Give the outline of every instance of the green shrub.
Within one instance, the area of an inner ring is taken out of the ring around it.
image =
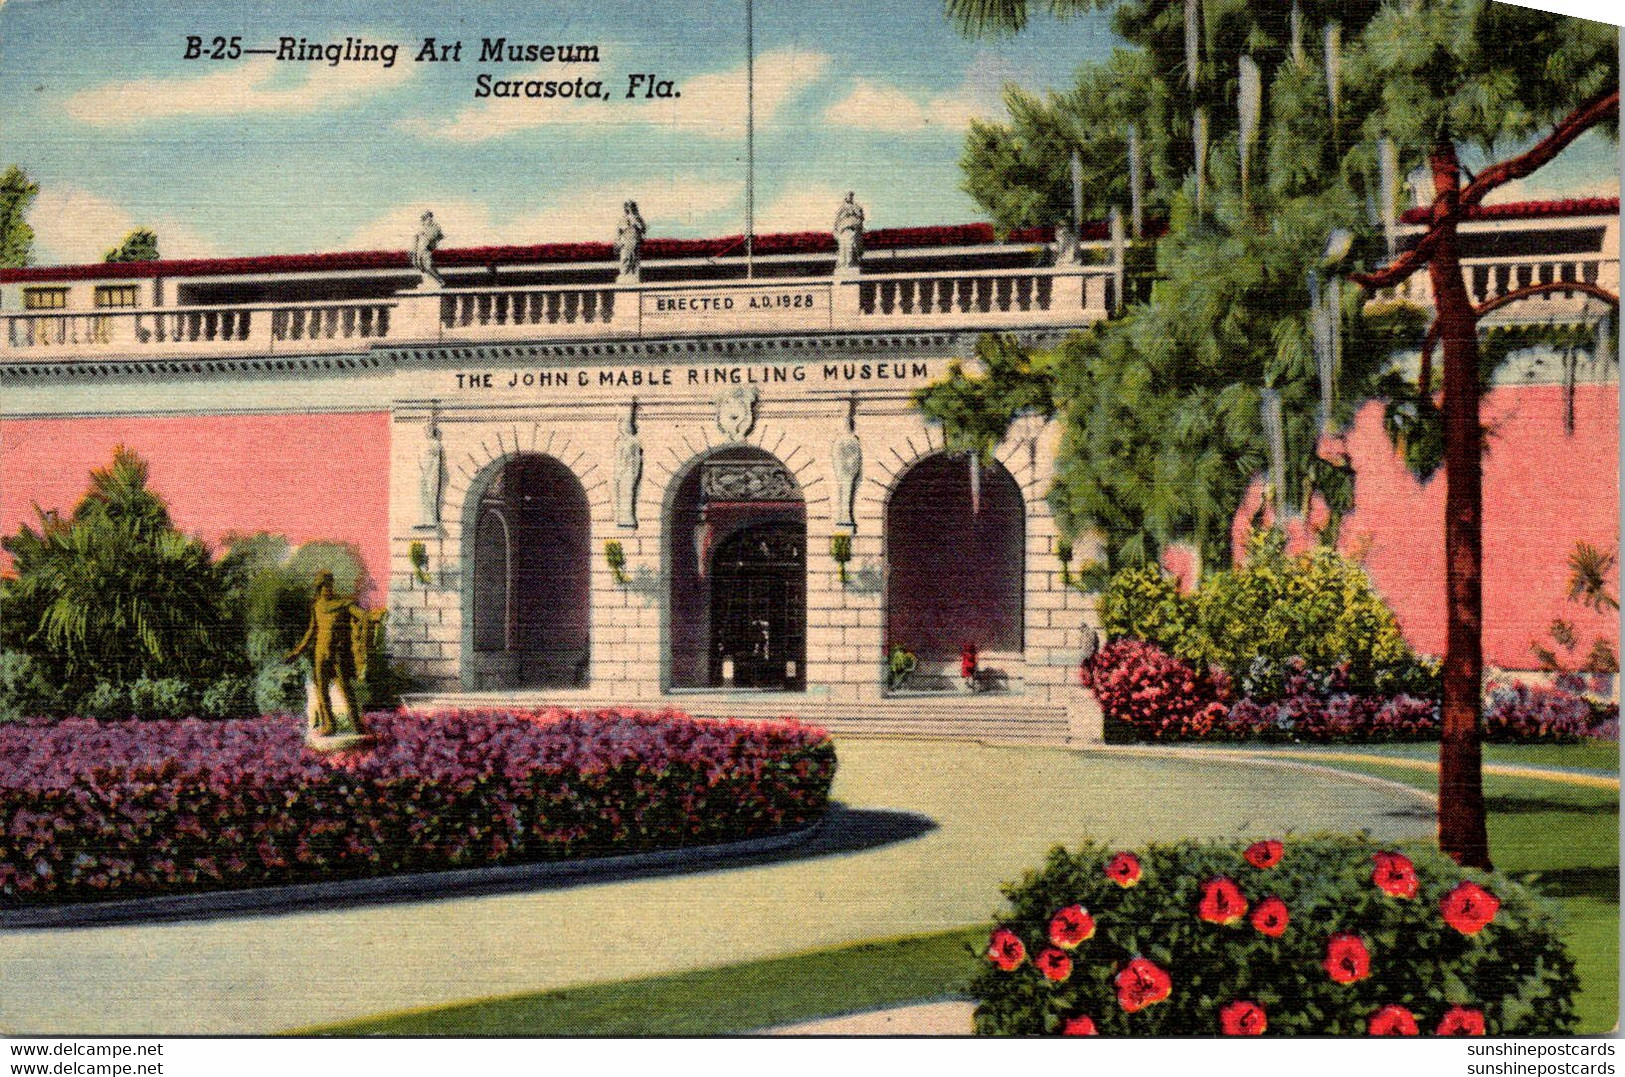
[[[1436,851],[1419,847],[1399,855],[1358,837],[1324,836],[1276,843],[1185,842],[1117,854],[1096,845],[1052,852],[1043,868],[1005,890],[1010,903],[971,990],[979,1000],[975,1021],[980,1034],[1027,1035],[1093,1030],[1112,1036],[1210,1035],[1258,1031],[1273,1035],[1366,1035],[1375,1019],[1405,1024],[1401,1006],[1424,1034],[1480,1020],[1488,1035],[1553,1035],[1573,1031],[1576,976],[1547,906],[1528,889],[1498,874],[1462,869]],[[1075,906],[1087,911],[1093,935],[1083,941]]]
[[[105,720],[120,720],[129,718],[134,713],[128,686],[104,680],[95,683],[89,691],[82,696],[73,710],[78,716]]]
[[[40,664],[30,654],[3,649],[0,653],[0,723],[20,721],[29,718],[51,715],[62,711],[61,693],[53,687],[43,674]]]
[[[1245,561],[1233,570],[1209,573],[1191,593],[1181,593],[1175,582],[1153,566],[1126,570],[1114,576],[1100,602],[1104,628],[1110,637],[1134,638],[1158,644],[1179,658],[1228,671],[1241,694],[1258,699],[1276,699],[1284,692],[1288,675],[1294,671],[1323,676],[1336,671],[1353,693],[1389,695],[1403,693],[1433,699],[1439,692],[1437,663],[1413,654],[1396,619],[1359,564],[1327,547],[1289,556],[1278,532],[1259,532],[1249,540]]]
[[[144,678],[139,678],[128,686],[128,691],[131,713],[137,717],[149,719],[176,719],[197,715],[200,693],[190,682],[177,678]]]
[[[303,715],[306,707],[305,668],[303,664],[293,664],[273,663],[260,668],[254,679],[254,705],[258,713],[265,715],[285,713]]]
[[[257,714],[254,680],[246,676],[230,675],[219,679],[205,688],[199,698],[198,711],[200,718],[223,719],[247,717]]]

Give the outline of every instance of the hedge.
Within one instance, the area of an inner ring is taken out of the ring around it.
[[[837,759],[826,732],[788,720],[761,722],[702,720],[676,713],[491,711],[369,715],[378,743],[368,752],[325,757],[304,747],[302,723],[290,717],[219,721],[36,721],[0,727],[0,903],[39,903],[290,883],[618,853],[723,842],[809,826],[825,809]]]
[[[1548,906],[1531,891],[1501,875],[1462,869],[1434,850],[1386,848],[1355,837],[1326,836],[1289,840],[1189,842],[1118,852],[1097,845],[1053,850],[1043,868],[1005,890],[1010,901],[972,985],[977,1033],[1006,1035],[1087,1034],[1140,1036],[1449,1034],[1554,1035],[1574,1030],[1576,975]]]

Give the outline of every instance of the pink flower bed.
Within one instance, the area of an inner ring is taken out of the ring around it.
[[[216,722],[63,720],[0,727],[0,904],[36,903],[287,883],[613,854],[759,837],[809,825],[824,812],[837,761],[827,732],[788,720],[757,722],[703,720],[676,713],[483,711],[369,716],[378,744],[368,753],[324,757],[305,749],[301,723],[288,717]]]

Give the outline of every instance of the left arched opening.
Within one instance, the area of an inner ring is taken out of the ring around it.
[[[472,500],[472,519],[468,521],[468,577],[470,601],[463,681],[467,687],[481,689],[560,688],[586,684],[590,654],[590,515],[586,494],[576,476],[560,461],[538,453],[512,456],[494,468],[482,491]]]

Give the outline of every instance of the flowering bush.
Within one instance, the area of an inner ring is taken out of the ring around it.
[[[1561,688],[1519,683],[1492,685],[1484,709],[1485,737],[1492,741],[1576,741],[1591,735],[1597,722],[1593,706],[1582,696],[1571,693]]]
[[[1574,1029],[1576,976],[1547,906],[1529,890],[1501,875],[1463,869],[1432,849],[1398,851],[1352,837],[1326,836],[1281,842],[1279,849],[1240,841],[1188,842],[1121,853],[1090,844],[1075,852],[1055,849],[1042,868],[1006,890],[1010,905],[993,933],[982,969],[972,985],[980,1034],[1218,1035],[1554,1035]],[[1090,934],[1064,952],[1055,948],[1055,924],[1074,925],[1087,916]],[[1126,888],[1114,872],[1128,855],[1139,870],[1138,885]]]
[[[1201,671],[1155,646],[1135,640],[1116,640],[1101,647],[1082,669],[1083,685],[1092,689],[1104,713],[1108,739],[1178,740],[1204,737],[1226,713],[1227,679],[1220,674]]]
[[[1432,698],[1440,689],[1437,663],[1416,656],[1404,639],[1396,619],[1358,562],[1322,546],[1298,555],[1287,555],[1283,538],[1275,532],[1256,532],[1249,541],[1244,561],[1232,570],[1208,573],[1194,591],[1186,592],[1156,565],[1127,569],[1114,576],[1099,599],[1103,628],[1111,638],[1134,638],[1154,643],[1193,665],[1222,668],[1231,676],[1238,693],[1265,701],[1282,696],[1294,672],[1339,673],[1349,691],[1367,695],[1411,694]]]
[[[301,724],[288,717],[221,721],[28,722],[0,728],[0,902],[30,903],[285,883],[620,853],[756,837],[810,824],[823,812],[837,762],[826,732],[793,722],[710,721],[673,713],[549,711],[448,712],[423,716],[375,714],[369,720],[379,742],[369,752],[325,757],[305,749]]]

